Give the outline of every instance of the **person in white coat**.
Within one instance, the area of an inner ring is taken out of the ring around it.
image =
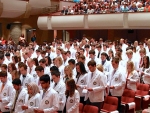
[[[61,113],[62,113],[64,109],[66,101],[66,97],[65,94],[66,88],[65,83],[61,80],[60,79],[60,72],[58,71],[52,71],[51,73],[54,84],[53,82],[52,87],[58,94],[59,96],[59,110],[56,112]]]
[[[85,100],[87,105],[91,105],[95,106],[99,108],[99,112],[100,110],[102,107],[102,106],[104,99],[104,93],[107,86],[107,77],[103,74],[105,73],[100,72],[96,67],[96,62],[93,60],[92,60],[88,62],[88,65],[90,72],[88,72],[86,83],[87,94],[86,92],[85,96]]]
[[[25,101],[25,105],[22,106],[22,109],[25,110],[25,113],[34,113],[34,108],[39,106],[40,102],[40,92],[39,88],[36,83],[32,82],[30,83],[29,83],[27,87],[28,91],[28,95],[25,97],[27,97]]]
[[[103,52],[102,54],[101,52],[101,65],[103,65],[104,71],[109,72],[113,69],[112,68],[111,62],[106,59],[107,57],[107,53]]]
[[[35,113],[53,113],[57,111],[58,111],[59,107],[59,98],[58,94],[54,89],[50,87],[50,78],[48,74],[46,74],[40,77],[40,82],[43,90],[41,90],[40,95],[40,100],[41,100],[38,108],[37,106],[34,110]]]
[[[67,100],[66,98],[66,110],[65,108],[64,113],[79,113],[79,107],[80,97],[79,93],[76,89],[76,85],[74,79],[69,79],[68,81],[67,79],[66,86],[66,92],[65,92]]]
[[[150,66],[147,70],[146,68],[145,71],[143,73],[143,82],[146,84],[150,84]]]
[[[123,93],[125,86],[126,81],[125,74],[122,70],[123,69],[119,67],[119,59],[118,57],[114,57],[112,60],[112,63],[113,69],[108,76],[108,78],[107,85],[109,90],[109,94],[110,96],[114,96],[118,98],[118,111],[121,112],[120,106],[121,104],[121,97]]]
[[[127,67],[126,80],[126,88],[136,91],[137,87],[136,89],[136,86],[139,81],[139,76],[138,72],[134,69],[134,63],[132,61],[128,61],[127,63]]]
[[[82,62],[78,62],[76,65],[77,74],[75,80],[77,88],[78,92],[79,90],[80,98],[80,103],[83,103],[85,106],[85,100],[84,102],[85,94],[81,92],[83,91],[83,90],[86,85],[86,80],[87,72],[83,63]]]
[[[13,89],[12,83],[8,80],[7,79],[7,72],[3,71],[1,71],[0,74],[0,81],[1,79],[0,88],[0,109],[2,113],[5,112],[6,113],[10,113],[10,108],[12,104],[12,98],[14,98],[14,96],[12,96],[14,90]]]
[[[27,65],[26,64],[22,64],[19,66],[20,74],[21,72],[20,78],[22,85],[24,88],[27,88],[27,86],[29,83],[34,81],[33,77],[31,77],[33,76],[28,73],[27,72]]]
[[[12,110],[12,113],[25,113],[25,112],[22,108],[22,107],[25,103],[25,101],[27,97],[27,92],[26,88],[22,87],[21,84],[21,80],[17,78],[15,79],[14,79],[12,83],[14,88],[16,91],[14,95],[15,95],[12,106],[11,110],[12,108],[11,112]]]

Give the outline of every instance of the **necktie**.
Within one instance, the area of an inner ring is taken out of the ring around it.
[[[47,90],[43,90],[42,100],[44,98],[46,91]]]
[[[4,84],[3,82],[1,89],[2,90],[0,91],[1,93],[5,85]]]
[[[26,61],[28,60],[24,60],[25,65],[26,63]]]
[[[50,57],[50,53],[48,53],[48,57]]]
[[[91,74],[91,80],[93,77],[93,71]]]
[[[141,67],[143,63],[143,59],[141,57],[139,67]]]
[[[97,57],[98,59],[100,55],[100,50]]]
[[[30,72],[29,70],[29,74],[31,74],[32,68],[29,68]]]
[[[14,111],[17,99],[18,99],[19,91],[16,91],[15,98],[12,108],[13,112]]]
[[[102,61],[102,65],[104,65],[105,61]]]
[[[57,83],[55,83],[53,88],[55,88],[57,85]]]

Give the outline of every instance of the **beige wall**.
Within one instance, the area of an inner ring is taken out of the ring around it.
[[[54,34],[53,30],[47,30],[43,31],[45,30],[40,30],[37,26],[37,18],[39,17],[33,16],[29,17],[31,18],[25,18],[27,19],[24,18],[20,19],[22,18],[14,19],[10,19],[0,18],[0,23],[2,23],[2,36],[6,39],[8,39],[10,36],[11,30],[13,29],[9,30],[11,29],[7,29],[7,25],[10,23],[21,23],[21,34],[22,32],[25,36],[26,38],[26,29],[28,29],[32,28],[36,29],[37,42],[40,44],[42,44],[42,41],[45,40],[49,42],[53,41]],[[29,38],[28,40],[30,40]]]

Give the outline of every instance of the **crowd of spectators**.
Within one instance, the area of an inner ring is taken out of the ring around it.
[[[70,6],[66,7],[68,6],[63,6],[63,9],[61,11],[61,15],[65,15],[80,14],[99,14],[112,13],[116,13],[133,12],[150,12],[150,0],[145,1],[143,0],[125,0],[121,1],[117,0],[95,0],[97,1],[88,2],[84,1],[76,2],[74,6],[72,7]]]

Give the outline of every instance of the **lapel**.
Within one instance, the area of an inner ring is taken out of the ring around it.
[[[114,70],[112,71],[112,79],[115,79],[118,74],[119,70],[118,72],[118,68],[115,73],[114,72]],[[113,76],[113,72],[115,74]]]

